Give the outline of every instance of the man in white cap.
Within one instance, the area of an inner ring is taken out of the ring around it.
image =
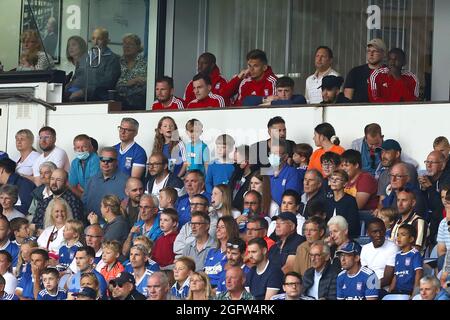
[[[356,103],[364,103],[369,102],[368,91],[368,80],[373,72],[383,66],[383,62],[387,51],[385,43],[381,39],[375,38],[368,42],[367,47],[367,63],[363,65],[355,67],[348,73],[344,86],[344,96]]]

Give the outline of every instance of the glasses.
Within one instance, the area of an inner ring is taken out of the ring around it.
[[[335,164],[332,162],[326,162],[326,161],[322,163],[322,167],[326,167],[330,168],[331,167],[335,167]]]
[[[237,244],[227,243],[227,248],[239,249],[239,245]]]
[[[294,286],[296,287],[300,286],[300,282],[287,282],[283,284],[290,287],[294,287]]]
[[[330,178],[329,181],[333,183],[338,182],[344,182],[344,180],[340,178]]]
[[[321,254],[309,254],[310,258],[316,258],[321,257]]]
[[[443,162],[441,161],[426,161],[428,160],[424,161],[424,164],[426,165],[430,165],[439,164]]]
[[[116,160],[115,158],[105,157],[100,157],[100,161],[107,164],[110,164]]]
[[[152,167],[159,166],[163,164],[164,163],[159,162],[161,163],[147,163],[147,166]]]
[[[389,174],[389,177],[392,179],[401,179],[408,176],[409,175],[402,175],[396,174],[398,175]]]
[[[49,140],[53,137],[51,136],[41,136],[40,135],[39,140]]]
[[[204,222],[190,222],[190,225],[193,226],[198,226],[205,225],[208,223]]]
[[[128,133],[133,132],[136,130],[134,129],[125,128],[123,127],[119,126],[117,127],[119,131],[127,132]]]
[[[112,284],[113,288],[119,287],[120,288],[124,287],[123,286],[123,284],[114,283]]]

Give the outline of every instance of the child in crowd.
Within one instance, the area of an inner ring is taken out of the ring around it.
[[[146,269],[152,272],[160,271],[160,267],[158,263],[151,259],[150,258],[152,255],[152,251],[154,246],[154,242],[147,237],[145,236],[138,236],[133,240],[132,245],[132,246],[141,245],[145,247],[148,252],[149,257],[146,263]],[[129,260],[127,260],[123,263],[126,272],[132,273],[133,269]]]
[[[160,229],[163,231],[164,235],[157,239],[155,243],[152,258],[162,267],[166,267],[171,265],[174,263],[175,255],[173,249],[174,242],[178,233],[177,229],[178,225],[178,215],[176,210],[172,209],[165,209],[161,212],[160,221]]]
[[[159,152],[164,154],[168,160],[169,170],[179,177],[183,177],[186,171],[187,165],[187,158],[185,145],[180,139],[177,126],[173,118],[168,117],[161,118],[155,131],[154,143],[152,153],[156,153]]]
[[[27,273],[31,274],[31,253],[34,249],[38,247],[36,240],[25,240],[20,247],[20,251],[19,253],[17,265],[16,264],[14,275],[19,279],[23,274]]]
[[[82,238],[84,227],[83,223],[80,221],[72,219],[66,222],[63,234],[64,238],[64,242],[59,250],[59,264],[57,268],[61,271],[65,271],[69,267],[72,262],[79,247],[82,247],[83,245],[80,241]]]
[[[417,233],[416,229],[412,225],[404,224],[399,227],[397,235],[397,244],[401,251],[397,253],[395,260],[394,277],[390,286],[390,291],[391,293],[412,295],[414,291],[419,289],[420,281],[423,275],[423,261],[420,252],[413,247],[416,241]]]
[[[10,221],[10,227],[15,239],[13,242],[20,247],[26,240],[30,239],[31,233],[29,221],[25,218],[20,217],[16,218],[15,218]]]
[[[386,229],[386,239],[390,239],[391,235],[392,229],[398,217],[398,211],[394,208],[383,208],[378,211],[378,215],[380,219],[384,222]]]
[[[295,145],[293,151],[293,158],[294,166],[298,168],[298,169],[306,172],[307,168],[309,164],[309,160],[313,152],[313,148],[308,144],[304,143],[303,143]]]
[[[32,71],[36,70],[36,66],[38,63],[38,59],[39,59],[37,54],[29,52],[30,53],[22,53],[20,57],[20,64],[16,69],[16,71]]]
[[[171,289],[171,295],[179,299],[186,299],[189,291],[190,276],[195,270],[195,262],[192,258],[183,256],[175,261],[175,268],[173,269],[175,282]]]
[[[175,209],[175,205],[178,199],[178,194],[176,189],[171,187],[166,187],[162,189],[161,188],[159,195],[159,206],[161,210],[164,209]]]
[[[44,269],[42,273],[42,280],[44,287],[44,289],[40,291],[37,297],[37,300],[67,300],[67,292],[63,289],[58,289],[59,277],[59,271],[54,268],[49,267]]]
[[[102,248],[103,253],[102,254],[102,260],[105,265],[101,270],[100,274],[101,273],[105,279],[108,284],[110,280],[115,279],[119,273],[120,273],[126,270],[118,260],[121,250],[120,242],[114,240],[112,241],[107,241],[103,243]]]
[[[205,174],[207,170],[210,159],[210,151],[207,145],[199,138],[203,132],[203,124],[199,120],[195,119],[191,119],[185,125],[187,134],[190,140],[186,143],[187,159],[187,170],[199,170]]]
[[[225,134],[218,136],[215,142],[216,146],[216,155],[217,159],[212,162],[208,169],[205,183],[206,191],[210,194],[214,186],[221,184],[228,184],[230,179],[233,174],[234,170],[234,163],[235,141],[230,135]]]

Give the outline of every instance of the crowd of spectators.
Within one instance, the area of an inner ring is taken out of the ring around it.
[[[430,142],[430,153],[424,161],[426,172],[418,170],[417,162],[403,153],[398,141],[384,137],[380,126],[375,123],[367,124],[362,138],[355,137],[351,149],[344,150],[331,123],[320,123],[314,130],[314,147],[300,141],[289,140],[284,119],[277,116],[268,121],[268,139],[249,145],[236,146],[234,138],[226,134],[220,134],[211,146],[200,139],[204,124],[192,118],[184,125],[190,141],[181,141],[175,119],[165,116],[156,125],[154,145],[150,155],[134,140],[139,133],[139,122],[133,118],[123,118],[118,127],[118,144],[98,150],[98,141],[82,133],[73,138],[74,159],[69,160],[66,151],[56,146],[56,131],[49,126],[39,129],[39,151],[33,149],[34,133],[24,128],[15,135],[18,158],[12,159],[2,151],[0,156],[0,298],[28,300],[135,299],[311,300],[316,299],[405,299],[443,300],[450,299],[448,291],[450,264],[450,143],[443,135]]]

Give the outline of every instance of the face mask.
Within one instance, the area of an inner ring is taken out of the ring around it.
[[[75,152],[76,156],[79,160],[85,160],[89,157],[90,153],[88,152]]]
[[[281,160],[280,156],[274,154],[270,154],[268,158],[269,162],[270,163],[272,167],[278,167],[280,165],[281,161]]]

